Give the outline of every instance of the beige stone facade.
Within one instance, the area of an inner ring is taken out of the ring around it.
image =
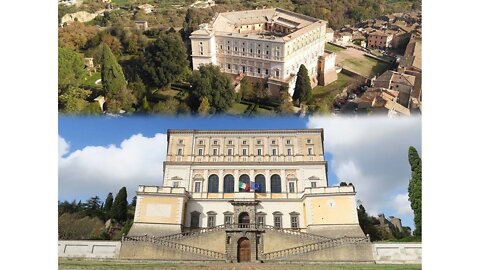
[[[210,64],[218,65],[223,72],[234,74],[244,74],[250,77],[267,78],[269,84],[287,86],[292,95],[298,70],[301,64],[306,65],[313,87],[317,84],[317,60],[324,52],[326,29],[327,22],[317,19],[282,9],[267,9],[220,13],[213,19],[212,23],[202,25],[200,29],[191,34],[193,70],[198,69],[201,65]]]

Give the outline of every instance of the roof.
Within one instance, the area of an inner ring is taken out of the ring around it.
[[[401,73],[390,70],[387,70],[376,79],[374,84],[378,87],[391,88],[389,87],[393,84],[400,84],[409,86],[413,87],[415,82],[415,78],[414,76]]]
[[[399,66],[408,67],[413,67],[421,70],[422,68],[422,44],[421,40],[414,40],[413,42],[409,42],[406,48],[404,55],[401,59],[399,65]]]
[[[396,112],[402,115],[409,116],[410,114],[409,109],[403,106],[396,101],[399,94],[399,91],[382,88],[368,88],[366,92],[358,99],[358,103],[364,104],[362,105],[373,108],[384,108],[390,111]]]

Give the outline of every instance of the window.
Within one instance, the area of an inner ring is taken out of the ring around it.
[[[224,218],[224,224],[232,224],[232,216],[230,215],[225,215]]]
[[[241,143],[245,145],[247,144],[247,141],[245,140]]]
[[[294,215],[292,215],[291,218],[291,228],[298,228],[298,216]]]
[[[274,227],[277,228],[281,228],[282,226],[282,219],[281,215],[275,215],[274,218]]]
[[[218,154],[218,148],[214,148],[213,151],[213,156],[217,156]]]
[[[276,156],[277,154],[277,149],[275,148],[273,149],[272,150],[272,156]]]
[[[257,225],[259,226],[263,226],[264,224],[264,219],[265,221],[264,215],[258,215],[257,213]]]
[[[199,142],[200,145],[203,145],[204,143],[203,139],[202,141],[201,139]]]
[[[312,188],[316,188],[316,182],[311,182],[311,186]]]
[[[257,155],[260,156],[262,155],[262,149],[260,148],[258,149],[257,150]]]
[[[255,192],[258,193],[265,193],[265,179],[264,175],[260,174],[255,177]]]
[[[289,140],[286,140],[286,144],[291,144],[291,140],[287,139]]]
[[[209,176],[208,181],[208,192],[211,193],[218,193],[218,184],[219,180],[217,175],[216,174],[212,174],[214,175]]]
[[[245,148],[242,149],[242,154],[243,156],[247,156],[247,149]]]
[[[234,155],[233,154],[233,149],[231,148],[230,147],[227,151],[227,155],[230,156]]]
[[[216,215],[212,214],[209,214],[208,217],[208,222],[207,226],[210,228],[215,227],[216,219]]]
[[[267,69],[265,69],[265,74],[268,75],[269,74],[269,70]]]
[[[281,193],[281,179],[279,175],[275,174],[271,176],[271,192],[274,193]]]
[[[198,151],[198,155],[202,156],[203,154],[203,148],[199,148]]]
[[[227,69],[231,69],[231,65],[229,64],[227,64]]]
[[[311,144],[312,142],[312,140],[311,139],[307,139],[307,144]]]
[[[257,70],[258,75],[259,74],[261,73],[261,69],[259,67]]]
[[[234,179],[233,175],[229,174],[227,174],[224,178],[224,187],[223,189],[224,193],[234,193]]]
[[[290,156],[292,155],[292,150],[293,149],[289,148],[287,150],[287,155]]]
[[[261,144],[261,140],[257,140],[257,144]]]
[[[232,139],[231,141],[230,139],[228,142],[229,145],[232,145],[233,143]]]
[[[183,139],[180,139],[179,142],[179,144],[183,144],[184,140],[183,142]]]
[[[276,144],[276,142],[277,141],[273,140],[272,139],[271,144]]]
[[[183,156],[183,149],[181,148],[180,147],[177,151],[177,155],[181,156],[182,154]]]
[[[173,187],[175,188],[179,187],[179,182],[178,181],[174,181],[173,183]]]
[[[295,183],[293,182],[289,182],[289,191],[290,193],[294,193],[295,191]]]
[[[214,145],[217,145],[218,143],[217,139],[216,141],[215,139],[213,142]]]
[[[313,149],[312,148],[308,148],[308,155],[313,155]]]
[[[240,176],[239,183],[239,191],[242,192],[250,192],[250,179],[248,175],[244,174]]]
[[[200,192],[201,188],[201,182],[195,182],[194,191],[196,193]]]
[[[191,228],[198,228],[199,226],[199,222],[200,212],[194,211],[195,212],[191,212],[191,216],[190,225]]]

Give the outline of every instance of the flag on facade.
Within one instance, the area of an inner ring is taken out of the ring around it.
[[[250,185],[249,183],[239,182],[239,188],[243,190],[244,191],[250,191]]]
[[[262,189],[262,187],[260,183],[251,182],[251,186],[254,191],[261,191]]]

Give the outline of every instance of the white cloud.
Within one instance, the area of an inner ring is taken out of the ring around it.
[[[306,125],[310,128],[324,128],[325,152],[332,154],[332,158],[329,162],[329,169],[338,177],[339,181],[330,181],[329,185],[336,185],[341,181],[354,184],[357,192],[357,200],[361,200],[369,214],[376,214],[388,211],[396,211],[396,213],[384,213],[388,215],[397,215],[401,217],[407,213],[404,208],[397,208],[394,199],[396,195],[403,194],[407,191],[410,174],[410,166],[408,160],[408,146],[415,146],[421,155],[421,117],[399,118],[372,117],[352,118],[329,118],[311,117]]]
[[[408,215],[413,217],[413,211],[411,208],[410,202],[408,199],[408,193],[402,193],[404,194],[399,194],[395,196],[393,203],[394,203],[394,206],[397,212],[398,213],[402,215]]]
[[[69,149],[68,145],[62,137],[59,137],[59,145],[63,145],[59,150],[59,198],[70,198],[89,197],[97,195],[103,200],[110,191],[115,195],[122,186],[126,186],[129,197],[133,196],[138,185],[142,184],[151,185],[161,185],[163,177],[163,162],[166,156],[166,134],[156,134],[153,138],[146,137],[141,134],[137,134],[121,142],[119,146],[114,145],[102,146],[88,146],[65,155],[68,151],[60,149]]]
[[[58,156],[59,158],[63,157],[67,152],[68,154],[69,148],[69,144],[63,137],[59,136],[58,139]]]

